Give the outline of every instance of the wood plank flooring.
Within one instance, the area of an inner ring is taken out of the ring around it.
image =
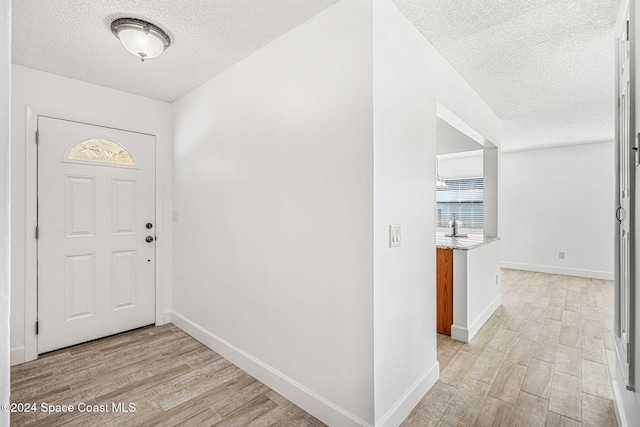
[[[11,402],[36,402],[38,413],[11,413],[11,426],[214,426],[325,426],[321,422],[244,372],[173,325],[148,327],[43,355],[38,360],[11,367]],[[43,402],[52,405],[74,404],[75,412],[46,414],[40,410]],[[88,405],[106,405],[109,412],[95,413],[77,411],[80,403]],[[112,404],[135,404],[135,412],[115,412]]]
[[[605,281],[503,269],[502,281],[503,304],[468,345],[438,334],[438,355],[441,371],[439,380],[404,422],[403,426],[562,426],[617,427],[613,406],[610,376],[614,374],[613,319],[613,284]],[[324,424],[172,325],[145,328],[43,355],[38,360],[11,367],[11,402],[59,404],[108,405],[110,412],[86,413],[13,413],[11,426],[320,426]],[[111,403],[135,404],[135,412],[114,412]]]
[[[615,375],[613,333],[613,283],[608,281],[503,269],[502,275],[503,304],[468,345],[444,335],[438,335],[438,357],[441,371],[439,380],[402,424],[406,427],[444,426],[449,427],[491,426],[594,427],[617,427],[612,398],[611,377]]]

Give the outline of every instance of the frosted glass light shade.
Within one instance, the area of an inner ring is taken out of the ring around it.
[[[155,58],[161,55],[164,50],[169,47],[171,42],[169,36],[160,28],[152,24],[142,20],[131,18],[123,18],[115,20],[111,24],[111,29],[114,35],[118,37],[124,48],[129,52],[142,60]]]

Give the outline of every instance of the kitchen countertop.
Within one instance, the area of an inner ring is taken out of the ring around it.
[[[476,248],[498,240],[499,240],[499,237],[485,236],[477,234],[469,234],[468,237],[445,237],[445,233],[436,232],[436,248],[441,249],[449,249],[468,250]]]

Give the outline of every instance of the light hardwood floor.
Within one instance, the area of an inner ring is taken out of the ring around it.
[[[218,426],[323,426],[324,424],[247,374],[176,327],[170,324],[158,327],[148,327],[43,355],[35,361],[12,367],[11,402],[36,402],[40,410],[41,403],[108,405],[109,413],[56,413],[48,415],[40,411],[33,413],[11,414],[11,426]],[[112,411],[111,403],[136,404],[135,412],[117,413]]]
[[[438,334],[438,357],[441,371],[439,380],[404,422],[403,427],[446,426],[482,426],[617,427],[613,403],[610,377],[615,375],[613,334],[613,282],[607,281],[504,269],[502,273],[503,304],[468,345]]]
[[[442,376],[404,422],[402,426],[564,426],[616,427],[610,378],[614,373],[614,355],[612,333],[613,285],[607,281],[507,270],[502,271],[503,304],[468,345],[438,334],[438,356]],[[41,412],[12,414],[11,426],[202,426],[215,425],[238,426],[322,426],[322,423],[172,325],[145,328],[43,355],[38,360],[12,367],[12,401],[58,404],[136,403],[136,411],[132,413],[61,413],[46,415]]]

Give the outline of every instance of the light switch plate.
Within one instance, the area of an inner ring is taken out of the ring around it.
[[[390,248],[397,247],[401,246],[401,225],[397,224],[393,224],[389,226],[389,246]]]

